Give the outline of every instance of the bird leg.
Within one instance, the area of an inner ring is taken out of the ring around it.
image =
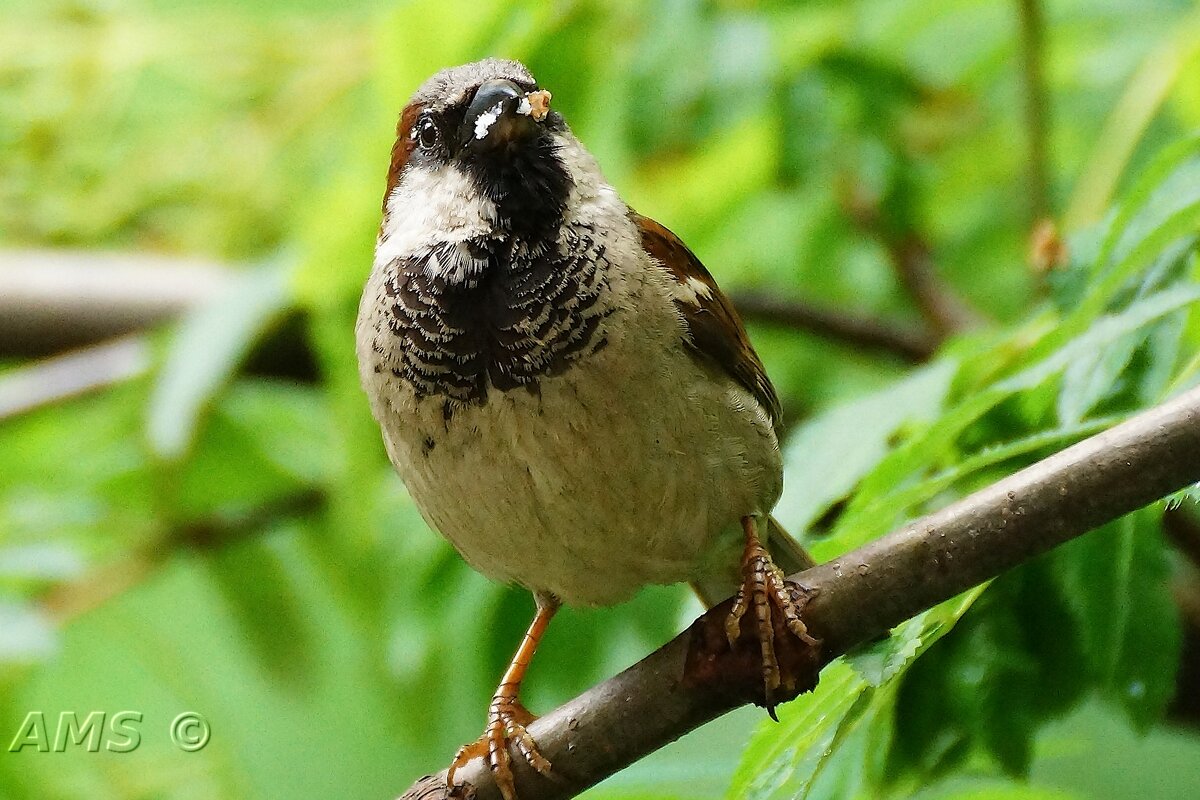
[[[505,800],[517,800],[508,746],[511,741],[528,763],[540,773],[547,774],[552,766],[540,753],[526,726],[536,719],[518,700],[520,684],[539,642],[560,603],[553,596],[537,594],[535,598],[537,603],[537,612],[498,687],[489,707],[485,732],[478,740],[459,749],[447,772],[447,784],[453,796],[456,787],[454,779],[457,770],[476,757],[485,757],[494,779]]]
[[[781,671],[775,651],[775,624],[772,617],[774,608],[781,612],[786,629],[807,645],[814,646],[819,643],[809,633],[801,617],[802,604],[795,599],[782,574],[759,539],[756,517],[749,516],[741,518],[745,536],[745,547],[741,563],[742,583],[735,598],[734,604],[725,622],[726,636],[732,649],[741,634],[741,619],[753,607],[756,631],[760,646],[766,708],[774,719],[774,692],[781,684]]]

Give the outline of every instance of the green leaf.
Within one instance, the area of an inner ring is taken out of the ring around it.
[[[316,484],[327,479],[342,459],[328,425],[332,412],[322,393],[314,388],[275,381],[257,380],[239,380],[231,386],[219,403],[219,413],[252,443],[261,455],[282,472],[304,484]]]
[[[1184,351],[1188,315],[1192,308],[1169,316],[1150,330],[1145,347],[1148,361],[1137,379],[1136,398],[1141,404],[1148,405],[1160,402],[1170,395],[1170,385],[1180,371],[1179,357]]]
[[[882,766],[873,769],[870,764],[883,758],[884,747],[843,747],[861,725],[874,725],[866,721],[890,715],[898,678],[963,615],[985,589],[979,586],[900,625],[889,638],[827,667],[815,691],[779,708],[780,724],[763,723],[747,747],[728,793],[730,797],[773,798],[823,797],[827,781],[838,781],[835,776],[822,780],[823,771],[839,776],[849,771],[862,774],[877,782],[885,774]]]
[[[974,754],[984,755],[990,763],[1012,774],[1022,774],[1028,767],[1037,726],[1064,710],[1082,694],[1086,672],[1081,665],[1081,649],[1067,602],[1044,558],[997,578],[980,601],[904,675],[897,706],[897,731],[891,756],[894,776],[908,774],[919,783],[959,768]]]
[[[1166,498],[1165,506],[1169,509],[1176,509],[1187,503],[1192,503],[1200,505],[1200,483],[1198,483],[1182,489]]]
[[[312,635],[293,578],[286,569],[286,561],[276,552],[296,530],[284,528],[273,531],[256,531],[254,539],[219,548],[212,552],[205,564],[212,583],[229,607],[229,616],[238,627],[245,645],[269,671],[279,679],[293,682],[306,680],[313,668]]]
[[[1184,285],[1167,289],[1136,302],[1120,313],[1103,317],[1081,334],[1045,357],[1041,361],[968,396],[940,418],[887,454],[863,480],[859,492],[839,521],[829,540],[829,547],[843,553],[881,534],[900,520],[879,516],[871,506],[871,501],[895,491],[907,480],[936,461],[964,431],[1003,401],[1020,393],[1035,389],[1080,359],[1169,314],[1200,299],[1200,285]]]
[[[1075,625],[1083,642],[1088,667],[1108,697],[1124,708],[1134,726],[1143,730],[1160,718],[1173,693],[1181,646],[1181,623],[1170,593],[1168,567],[1157,508],[1149,508],[1127,516],[1069,544],[1052,554],[1056,572],[1075,617]]]
[[[819,415],[802,426],[790,440],[785,451],[786,476],[784,492],[774,512],[790,530],[804,530],[833,503],[846,497],[858,483],[888,452],[890,438],[907,423],[931,421],[939,413],[957,367],[954,361],[945,358],[917,371],[880,392],[836,407]]]
[[[1109,112],[1096,145],[1073,189],[1064,217],[1069,226],[1086,223],[1099,216],[1110,203],[1112,194],[1136,147],[1181,76],[1185,76],[1200,50],[1200,38],[1196,35],[1200,26],[1200,14],[1191,14],[1174,24],[1168,35],[1145,58],[1130,80],[1121,98]]]
[[[288,271],[278,267],[265,267],[245,272],[234,279],[229,287],[211,302],[191,313],[181,324],[172,339],[165,361],[150,399],[147,424],[147,436],[152,452],[164,460],[178,460],[190,449],[202,417],[217,391],[230,377],[257,338],[282,314],[289,302]]]
[[[1092,409],[1111,393],[1114,384],[1129,364],[1137,348],[1145,338],[1145,333],[1138,331],[1120,338],[1105,348],[1083,353],[1065,368],[1062,387],[1058,395],[1057,406],[1059,421],[1065,426],[1078,425]]]
[[[1108,228],[1106,237],[1095,262],[1092,285],[1081,303],[1062,325],[1064,334],[1074,333],[1087,324],[1108,305],[1119,288],[1175,238],[1200,230],[1200,184],[1197,179],[1200,168],[1200,136],[1194,136],[1165,149],[1143,174],[1133,190],[1127,194]]]
[[[910,619],[893,629],[888,637],[848,654],[845,658],[873,688],[879,688],[900,675],[923,652],[952,626],[972,605],[985,590],[986,584],[972,589],[953,599]]]
[[[1080,425],[1063,427],[1037,433],[1009,442],[994,444],[962,459],[959,463],[915,484],[898,489],[864,506],[858,514],[865,518],[891,520],[910,514],[942,493],[957,486],[964,486],[976,481],[980,476],[1009,461],[1026,460],[1028,456],[1052,449],[1061,449],[1087,436],[1097,433],[1122,421],[1125,416],[1094,419]]]
[[[1009,393],[1031,388],[1098,350],[1110,347],[1124,336],[1138,330],[1200,299],[1200,284],[1184,284],[1171,287],[1141,299],[1118,312],[1101,317],[1093,322],[1085,331],[1036,364],[996,384],[997,391]]]
[[[835,662],[823,671],[819,685],[813,693],[778,709],[780,723],[761,727],[744,750],[742,761],[734,775],[727,797],[760,800],[767,798],[806,798],[822,762],[830,756],[840,736],[850,729],[867,708],[873,691],[858,673],[844,663]]]
[[[1157,163],[1149,169],[1140,185],[1122,204],[1121,211],[1115,219],[1098,267],[1112,269],[1114,275],[1101,274],[1105,281],[1117,281],[1116,275],[1130,272],[1148,262],[1173,239],[1184,233],[1196,233],[1196,204],[1200,202],[1200,135],[1166,149]]]
[[[1176,676],[1180,665],[1183,635],[1179,610],[1172,597],[1169,566],[1159,526],[1154,525],[1136,531],[1132,547],[1129,585],[1130,619],[1125,630],[1108,695],[1123,707],[1134,727],[1144,733],[1153,725],[1161,721],[1176,690]]]

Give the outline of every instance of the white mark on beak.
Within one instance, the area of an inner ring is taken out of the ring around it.
[[[498,102],[486,112],[480,115],[475,122],[474,133],[474,139],[480,140],[485,138],[493,125],[497,120],[502,112],[502,102]]]

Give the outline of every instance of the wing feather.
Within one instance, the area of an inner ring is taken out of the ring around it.
[[[631,218],[641,233],[643,247],[650,256],[667,270],[677,283],[676,303],[687,325],[689,337],[688,346],[701,360],[719,369],[751,393],[769,414],[774,424],[778,425],[782,413],[778,396],[750,342],[741,319],[730,301],[721,291],[712,276],[696,256],[673,232],[650,218],[631,212]]]

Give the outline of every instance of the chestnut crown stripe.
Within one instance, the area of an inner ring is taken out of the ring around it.
[[[681,286],[688,287],[687,299],[677,299],[676,304],[687,324],[690,340],[688,344],[695,355],[721,371],[751,393],[768,413],[775,424],[779,423],[782,411],[778,396],[749,340],[739,315],[703,264],[673,232],[652,219],[631,211],[631,217],[640,231],[644,249],[667,269]]]

